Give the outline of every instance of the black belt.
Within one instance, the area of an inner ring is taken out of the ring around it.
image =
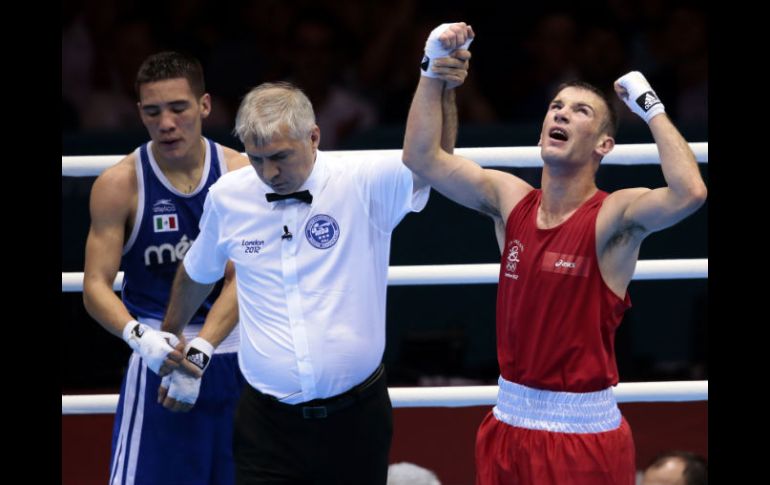
[[[289,404],[279,401],[276,397],[262,393],[250,386],[247,386],[254,390],[256,395],[264,402],[275,408],[299,415],[306,419],[322,419],[338,411],[345,409],[371,395],[386,384],[384,377],[384,365],[380,364],[378,368],[365,380],[344,393],[324,399],[317,399],[297,404]],[[382,382],[381,386],[375,384]]]

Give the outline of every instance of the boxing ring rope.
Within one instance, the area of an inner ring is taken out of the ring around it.
[[[402,266],[389,266],[388,283],[391,286],[420,285],[477,284],[489,284],[498,282],[499,270],[499,263],[488,264],[428,265]],[[632,280],[638,280],[703,279],[708,277],[708,259],[666,259],[662,260],[639,260]],[[62,292],[80,292],[83,288],[83,272],[62,272]],[[122,288],[123,272],[119,272],[113,284],[113,289],[118,291]]]
[[[387,283],[392,286],[407,285],[469,284],[498,283],[499,264],[390,266]],[[444,387],[388,388],[394,407],[456,407],[493,405],[496,401],[498,386],[454,386]],[[671,381],[665,382],[621,383],[613,389],[618,402],[708,401],[708,381]],[[457,148],[454,153],[474,160],[482,166],[509,167],[542,167],[539,147],[484,147],[480,148]],[[639,260],[633,276],[634,280],[708,278],[708,259]],[[110,414],[115,412],[118,401],[118,394],[62,395],[62,414]],[[621,165],[660,164],[656,144],[620,144],[603,160],[602,164]],[[98,156],[62,156],[62,176],[94,176],[118,162],[124,155],[102,155]],[[385,156],[400,156],[400,150],[359,150],[327,152],[334,157],[377,158]],[[82,292],[83,272],[62,272],[62,292]],[[708,163],[708,142],[698,142],[689,144],[699,163]],[[121,271],[115,280],[114,289],[120,290],[123,276]]]
[[[485,167],[543,167],[539,147],[497,147],[457,148],[454,153],[473,160]],[[612,152],[602,160],[602,165],[626,165],[659,164],[659,155],[655,144],[626,144],[615,146]],[[117,163],[125,155],[98,155],[96,156],[62,156],[62,176],[71,176],[80,177],[97,175],[107,168]],[[402,150],[396,149],[388,150],[356,150],[327,152],[333,157],[358,159],[390,156],[399,158]],[[689,143],[699,163],[708,163],[708,142]]]
[[[495,404],[499,386],[452,386],[446,387],[388,388],[393,407],[449,407],[490,406]],[[670,381],[662,382],[620,383],[613,390],[619,403],[641,402],[702,401],[708,400],[708,381]],[[97,395],[62,395],[62,415],[95,414],[112,414],[117,410],[118,394],[101,394]]]

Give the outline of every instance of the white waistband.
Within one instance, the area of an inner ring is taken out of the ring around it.
[[[240,330],[238,325],[237,325],[231,332],[220,344],[214,351],[215,354],[237,352],[239,349],[239,338]],[[188,342],[198,336],[198,335],[203,325],[187,325],[183,331],[183,336]],[[148,325],[155,329],[160,329],[161,321],[156,319],[139,317],[141,318],[136,319],[140,322]]]
[[[529,429],[568,433],[593,433],[609,431],[619,428],[621,422],[621,415],[611,388],[589,393],[560,392],[536,389],[510,382],[500,376],[497,403],[492,412],[497,419],[512,426]]]

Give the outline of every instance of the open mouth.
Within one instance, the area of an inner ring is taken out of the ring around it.
[[[566,141],[568,140],[568,136],[565,130],[561,129],[562,128],[554,127],[556,128],[552,128],[549,132],[549,137],[556,140],[561,141]]]

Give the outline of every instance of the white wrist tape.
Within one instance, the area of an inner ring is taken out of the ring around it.
[[[206,340],[200,337],[197,337],[188,343],[185,349],[185,358],[192,363],[201,369],[201,373],[205,370],[211,360],[211,356],[214,351],[214,347]]]
[[[452,52],[457,49],[468,49],[473,39],[469,38],[460,46],[455,49],[447,49],[440,43],[439,36],[450,26],[454,23],[444,23],[434,29],[430,33],[425,45],[424,54],[421,64],[421,75],[428,77],[436,78],[440,76],[431,70],[435,59],[442,57],[447,57]]]
[[[148,367],[157,374],[168,353],[174,350],[173,346],[177,345],[179,341],[177,337],[173,334],[168,332],[162,332],[154,329],[146,324],[140,323],[135,320],[131,320],[124,327],[122,334],[124,341],[146,361]]]
[[[173,399],[189,404],[195,404],[200,391],[201,379],[190,375],[181,371],[174,371],[165,377],[162,383],[168,390],[167,396]]]
[[[125,324],[122,333],[122,337],[125,342],[134,349],[134,345],[132,342],[136,343],[136,339],[132,340],[132,336],[136,338],[141,338],[142,334],[143,334],[145,325],[141,324],[135,320],[131,320]]]
[[[628,97],[623,99],[630,109],[648,123],[655,116],[665,112],[664,106],[642,73],[638,71],[633,71],[626,74],[617,80],[617,83],[627,91]]]

